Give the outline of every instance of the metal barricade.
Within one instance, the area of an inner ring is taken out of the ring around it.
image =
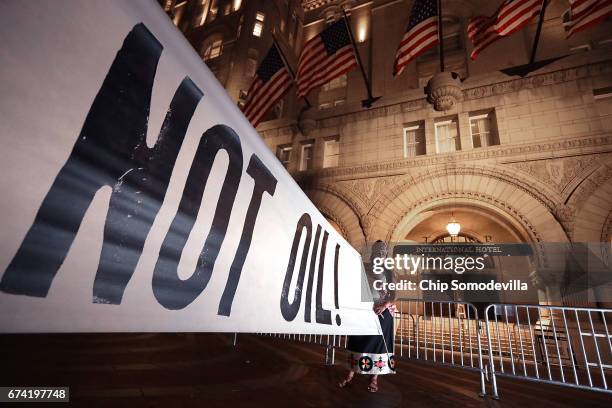
[[[578,388],[612,393],[610,386],[612,379],[612,338],[608,326],[612,321],[612,310],[604,309],[532,305],[492,304],[486,308],[485,317],[488,361],[491,377],[493,397],[499,398],[496,376],[505,376],[568,386]]]
[[[481,387],[479,395],[486,396],[485,381],[485,370],[482,357],[482,339],[480,333],[480,323],[477,310],[471,303],[458,301],[430,301],[415,299],[400,299],[396,300],[397,309],[395,314],[396,324],[396,332],[395,345],[399,347],[399,357],[442,364],[480,372]]]
[[[345,348],[348,341],[348,335],[332,335],[310,334],[298,334],[276,333],[257,333],[258,335],[295,341],[311,344],[316,344],[325,347],[325,365],[335,365],[335,348]]]

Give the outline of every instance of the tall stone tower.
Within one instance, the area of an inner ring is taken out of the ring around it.
[[[193,0],[189,1],[171,0],[159,0],[162,6],[228,92],[231,98],[239,104],[243,105],[249,87],[259,63],[270,47],[275,38],[287,58],[294,66],[297,62],[296,57],[302,44],[303,24],[303,10],[300,0]],[[291,92],[264,118],[268,121],[296,117],[297,99]]]

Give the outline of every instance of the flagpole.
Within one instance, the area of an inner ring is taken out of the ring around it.
[[[440,68],[440,72],[444,72],[445,68],[444,63],[444,55],[443,38],[443,34],[442,15],[441,0],[437,0],[438,23],[438,46],[439,50]]]
[[[283,51],[278,42],[274,33],[272,33],[273,41],[273,42],[280,54],[287,69],[291,76],[294,83],[297,87],[296,77]],[[307,97],[305,96],[304,95],[304,99],[306,103],[306,109],[308,109],[312,107],[312,106]]]
[[[366,108],[370,108],[374,102],[381,98],[379,97],[373,97],[370,83],[368,79],[359,54],[350,25],[348,21],[348,17],[345,10],[343,8],[342,12],[344,17],[344,21],[347,29],[358,64],[367,90],[368,95],[368,99],[362,101],[362,106]]]
[[[547,0],[542,0],[542,4],[535,36],[534,41],[531,52],[530,60],[529,61],[529,65],[533,64],[535,61],[536,54],[544,19],[545,11],[547,4]]]
[[[538,46],[544,19],[545,11],[548,1],[543,0],[540,12],[537,26],[529,62],[525,64],[500,70],[504,74],[511,76],[517,75],[523,77],[527,76],[531,72],[535,71],[560,59],[567,57],[569,55],[564,55],[543,60],[537,62],[535,61],[537,49]]]

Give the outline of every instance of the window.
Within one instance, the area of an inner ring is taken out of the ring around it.
[[[607,87],[603,88],[593,89],[593,93],[594,99],[598,100],[599,99],[605,99],[612,98],[612,87]]]
[[[255,75],[257,67],[257,62],[256,60],[252,58],[248,58],[246,62],[245,76],[250,77],[248,78],[253,78]]]
[[[456,242],[467,243],[480,243],[479,241],[472,237],[464,234],[460,234],[455,237],[453,237],[448,234],[444,234],[431,242],[431,244],[456,243]]]
[[[313,146],[313,141],[309,142],[306,142],[301,145],[300,166],[299,169],[301,171],[309,170],[312,168]]]
[[[403,137],[404,157],[414,157],[420,155],[424,155],[426,152],[425,145],[425,141],[424,124],[421,122],[408,125],[403,128]]]
[[[460,142],[457,127],[457,118],[451,119],[435,122],[435,127],[436,147],[437,153],[446,153],[460,150]]]
[[[331,80],[323,85],[323,91],[329,91],[335,89],[342,88],[347,86],[347,74],[344,74],[340,76]]]
[[[222,52],[222,39],[218,39],[211,42],[206,48],[204,54],[204,59],[205,61],[210,60],[216,58],[220,56]]]
[[[601,124],[603,132],[608,132],[612,131],[612,86],[608,86],[610,87],[605,87],[593,89],[592,91],[595,102],[594,106],[601,120]]]
[[[278,146],[277,151],[277,156],[279,160],[283,165],[286,168],[288,168],[291,158],[292,147],[289,143],[288,145],[284,145]]]
[[[338,136],[335,137],[324,142],[324,155],[323,168],[337,167],[339,164],[339,153],[340,145]]]
[[[472,147],[475,148],[485,147],[499,144],[492,119],[494,112],[471,116],[470,119],[470,124]]]
[[[253,35],[257,37],[261,37],[263,29],[265,17],[264,13],[260,12],[257,12],[256,14],[254,27],[253,30]]]

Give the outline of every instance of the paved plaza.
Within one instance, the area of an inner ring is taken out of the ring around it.
[[[346,358],[343,352],[337,353],[335,366],[324,366],[324,349],[320,346],[254,335],[239,335],[236,348],[232,345],[233,334],[123,334],[0,335],[2,369],[0,379],[1,385],[19,385],[70,386],[71,405],[87,407],[293,407],[498,407],[612,407],[612,395],[581,391],[533,382],[499,379],[501,397],[499,401],[478,396],[478,375],[473,372],[400,360],[397,375],[380,377],[380,391],[376,394],[367,393],[367,379],[359,376],[347,389],[338,389],[336,385],[344,373],[341,363]]]

